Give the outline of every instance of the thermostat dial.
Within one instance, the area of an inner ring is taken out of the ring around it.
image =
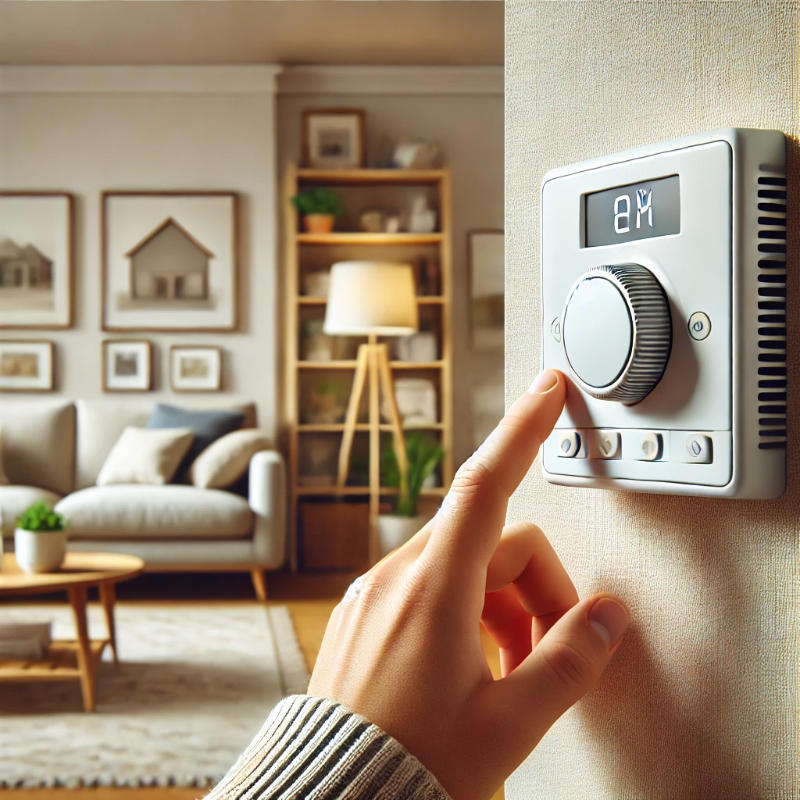
[[[646,267],[636,264],[598,266],[581,275],[570,289],[561,317],[562,345],[574,377],[582,389],[596,398],[634,404],[644,399],[656,385],[664,373],[671,349],[672,329],[668,302],[664,291],[656,277]]]

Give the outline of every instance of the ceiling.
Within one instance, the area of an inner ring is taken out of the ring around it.
[[[503,65],[503,0],[9,0],[0,0],[0,63],[70,65],[215,64],[440,65]]]

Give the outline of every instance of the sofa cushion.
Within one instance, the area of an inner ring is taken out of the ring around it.
[[[154,409],[147,423],[147,428],[188,428],[194,433],[194,440],[189,449],[174,478],[176,483],[185,483],[188,479],[189,468],[198,455],[217,439],[226,434],[241,427],[244,420],[244,414],[238,411],[220,410],[207,410],[187,409],[159,403]]]
[[[7,485],[9,482],[5,474],[3,467],[3,435],[2,426],[0,426],[0,485]]]
[[[187,428],[151,430],[145,428],[127,427],[109,454],[97,478],[97,486],[112,484],[165,484],[170,481],[181,461],[192,443],[193,433]]]
[[[203,488],[223,488],[231,485],[247,471],[251,457],[258,451],[269,449],[271,443],[264,433],[256,429],[242,429],[228,433],[215,441],[202,451],[192,464],[189,473],[191,482],[196,486]]]
[[[27,400],[0,401],[0,423],[3,428],[3,458],[4,470],[11,485],[43,488],[60,495],[68,494],[74,487],[75,437],[75,412],[72,402],[25,399]]]
[[[185,486],[113,485],[87,488],[69,495],[57,504],[56,510],[68,518],[70,540],[87,539],[223,539],[242,538],[251,534],[253,527],[253,516],[246,500],[229,492]]]
[[[0,525],[3,535],[7,538],[13,536],[16,520],[25,509],[37,502],[44,502],[49,506],[55,505],[58,501],[60,496],[50,491],[35,487],[12,485],[0,486]]]

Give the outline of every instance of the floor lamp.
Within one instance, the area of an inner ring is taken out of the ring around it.
[[[368,383],[370,533],[369,542],[371,562],[376,560],[378,549],[375,529],[380,501],[380,398],[383,393],[389,413],[402,490],[407,480],[407,460],[401,420],[397,405],[386,344],[377,338],[407,335],[418,329],[418,315],[412,266],[406,264],[372,261],[349,261],[333,263],[323,331],[329,335],[367,336],[368,342],[359,346],[352,388],[348,405],[339,455],[337,485],[342,488],[346,482],[358,414],[365,388]]]

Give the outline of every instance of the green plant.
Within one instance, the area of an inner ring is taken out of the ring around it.
[[[344,213],[344,203],[340,195],[328,189],[318,187],[311,189],[305,190],[292,197],[291,201],[300,213],[304,215],[317,214],[324,214],[339,217]]]
[[[43,502],[37,502],[26,509],[17,519],[17,527],[29,531],[42,532],[61,531],[66,529],[67,525],[67,520],[63,515],[55,511]]]
[[[393,448],[384,449],[381,459],[381,467],[384,485],[399,488],[395,504],[395,513],[400,516],[415,517],[418,512],[418,500],[424,482],[433,472],[444,456],[444,450],[434,438],[413,431],[405,440],[407,467],[406,481],[402,481],[396,453]]]

